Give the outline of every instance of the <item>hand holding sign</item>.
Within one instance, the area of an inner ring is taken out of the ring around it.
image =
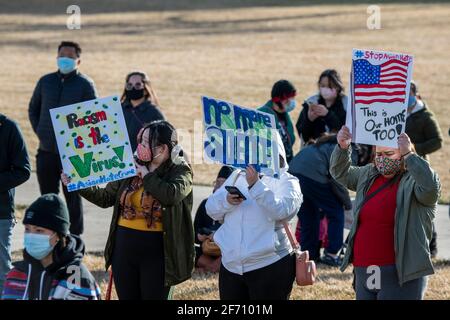
[[[259,180],[259,173],[255,170],[253,166],[252,167],[251,165],[246,168],[246,178],[248,185],[249,189],[250,188]]]
[[[348,127],[344,126],[342,126],[342,127],[338,133],[337,138],[338,143],[341,148],[344,149],[348,149],[349,145],[350,145],[352,136]]]
[[[398,147],[402,156],[404,156],[412,152],[411,142],[409,136],[405,133],[403,133],[399,136],[398,141]]]
[[[63,171],[61,174],[61,179],[62,183],[66,188],[67,186],[71,181],[70,177],[66,174]]]

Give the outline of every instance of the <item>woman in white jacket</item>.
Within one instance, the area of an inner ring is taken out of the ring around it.
[[[280,155],[281,173],[279,179],[267,176],[260,176],[251,165],[244,172],[236,169],[220,188],[207,199],[206,206],[207,214],[215,220],[224,222],[214,235],[214,240],[220,248],[222,253],[222,263],[219,275],[219,283],[220,299],[225,300],[237,299],[242,300],[272,299],[285,300],[289,298],[295,276],[295,256],[283,227],[283,221],[288,221],[298,213],[302,200],[302,196],[298,180],[287,172],[288,166],[285,160],[285,153],[281,138],[277,135]],[[247,199],[245,200],[227,192],[225,186],[235,185]]]

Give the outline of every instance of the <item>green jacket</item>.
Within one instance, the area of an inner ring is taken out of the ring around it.
[[[293,157],[293,147],[295,140],[295,135],[291,118],[290,117],[289,113],[286,113],[286,124],[287,130],[289,137],[290,145],[286,145],[286,143],[284,143],[287,159],[288,157],[288,163]],[[259,108],[258,107],[258,111],[259,111],[271,114],[275,117],[276,126],[279,131],[281,129],[281,125],[275,112],[271,106],[272,102],[268,101],[266,104]]]
[[[440,193],[440,182],[438,176],[430,167],[428,162],[419,156],[414,154],[405,159],[406,171],[401,178],[397,194],[394,233],[395,262],[400,285],[406,282],[434,273],[429,250],[429,243],[432,233],[432,222],[435,216],[438,198]],[[347,150],[343,150],[337,145],[331,157],[330,172],[334,179],[351,190],[356,191],[356,197],[354,207],[354,220],[349,234],[347,250],[341,267],[341,271],[345,270],[348,264],[352,262],[353,254],[354,237],[358,226],[358,220],[361,207],[364,197],[378,174],[377,170],[372,163],[362,167],[351,166],[350,156],[351,152],[351,147]]]
[[[407,117],[405,131],[408,135],[413,143],[418,154],[423,157],[440,149],[442,145],[443,138],[437,121],[433,113],[425,106],[423,109],[411,114]]]
[[[181,164],[175,164],[169,159],[153,172],[146,175],[143,181],[144,190],[148,192],[161,203],[163,215],[163,236],[165,263],[165,286],[173,286],[190,278],[194,267],[194,234],[191,214],[193,202],[192,186],[193,182],[193,174],[189,165],[181,159]],[[110,227],[110,231],[104,253],[107,270],[110,266],[114,245],[117,226],[120,215],[119,208],[120,196],[133,178],[108,183],[104,189],[97,186],[79,191],[80,195],[89,201],[103,208],[114,206],[113,216]]]

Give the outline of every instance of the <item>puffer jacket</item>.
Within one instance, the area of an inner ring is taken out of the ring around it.
[[[298,179],[288,173],[287,164],[281,171],[279,179],[264,176],[249,189],[245,177],[241,175],[239,170],[235,170],[220,188],[207,199],[206,206],[207,214],[215,220],[224,222],[214,234],[214,240],[220,248],[222,253],[222,263],[227,270],[237,274],[241,274],[267,266],[274,263],[289,254],[293,251],[283,227],[283,221],[288,221],[298,213],[302,200],[302,195],[299,184]],[[244,195],[247,199],[237,206],[229,203],[226,198],[227,194],[225,187],[232,185],[236,177],[235,185]],[[285,159],[284,147],[281,139],[277,134],[280,154]]]
[[[66,75],[61,74],[59,71],[45,75],[38,81],[29,104],[28,114],[33,129],[39,139],[39,149],[49,152],[58,153],[57,145],[49,110],[55,108],[94,99],[97,97],[95,86],[92,80],[87,76],[81,73],[77,69]]]

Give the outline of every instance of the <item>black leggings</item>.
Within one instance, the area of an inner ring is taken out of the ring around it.
[[[289,300],[290,295],[295,277],[295,255],[287,255],[287,256],[270,265],[253,271],[247,272],[242,275],[236,274],[228,271],[222,264],[219,275],[219,283],[220,299],[223,300]]]
[[[115,287],[119,300],[166,300],[169,294],[170,288],[164,286],[165,271],[164,260],[163,237],[162,232],[153,232],[141,231],[118,226],[112,260],[112,267]]]

